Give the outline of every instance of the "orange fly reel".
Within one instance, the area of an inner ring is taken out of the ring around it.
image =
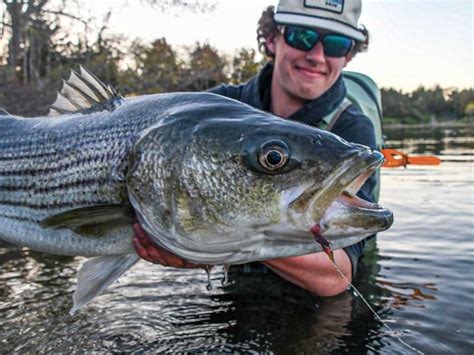
[[[406,154],[395,149],[382,149],[381,152],[384,156],[385,160],[382,166],[383,167],[393,168],[402,166],[405,167],[409,164],[422,165],[439,165],[442,160],[434,156],[421,156],[411,157]]]

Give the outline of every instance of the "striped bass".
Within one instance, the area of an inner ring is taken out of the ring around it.
[[[201,264],[237,264],[322,251],[308,230],[317,223],[322,227],[322,235],[330,241],[333,249],[349,246],[367,236],[390,227],[394,218],[389,210],[356,197],[355,193],[383,160],[382,154],[359,145],[349,143],[330,133],[260,111],[237,101],[208,93],[180,93],[151,95],[125,99],[81,67],[80,74],[73,72],[52,107],[53,117],[24,118],[6,114],[0,116],[0,239],[46,253],[77,256],[96,257],[85,262],[79,272],[72,312],[87,303],[139,260],[132,246],[132,223],[138,221],[157,245],[191,262]]]

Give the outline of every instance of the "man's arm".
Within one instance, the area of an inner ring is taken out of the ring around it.
[[[348,282],[342,278],[325,253],[321,252],[300,256],[275,259],[262,262],[274,272],[291,283],[295,284],[317,296],[334,296],[346,290],[348,286]],[[347,254],[344,250],[340,249],[334,251],[335,260],[339,268],[347,279],[351,282],[352,276],[351,263]]]

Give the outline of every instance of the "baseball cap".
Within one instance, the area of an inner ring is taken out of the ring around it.
[[[365,41],[365,36],[358,24],[358,20],[360,16],[362,7],[361,0],[280,0],[275,13],[274,18],[275,22],[284,25],[298,25],[308,27],[313,27],[331,31],[345,35],[357,41]]]

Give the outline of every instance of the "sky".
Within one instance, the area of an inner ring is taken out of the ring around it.
[[[371,34],[371,41],[368,52],[360,54],[348,65],[347,69],[362,72],[369,75],[382,87],[392,87],[406,92],[411,91],[422,85],[429,87],[439,84],[443,87],[472,88],[474,84],[473,70],[474,64],[474,0],[363,0],[363,10],[359,23],[365,25]],[[216,9],[208,14],[185,12],[164,14],[152,9],[138,0],[128,0],[125,6],[117,8],[116,1],[95,0],[93,7],[99,13],[111,7],[115,9],[110,21],[110,30],[123,34],[130,38],[138,38],[150,42],[158,38],[165,37],[172,46],[192,45],[197,41],[208,42],[222,52],[234,54],[237,49],[243,47],[257,48],[256,35],[256,24],[265,6],[277,4],[276,0],[208,0],[217,3]]]

